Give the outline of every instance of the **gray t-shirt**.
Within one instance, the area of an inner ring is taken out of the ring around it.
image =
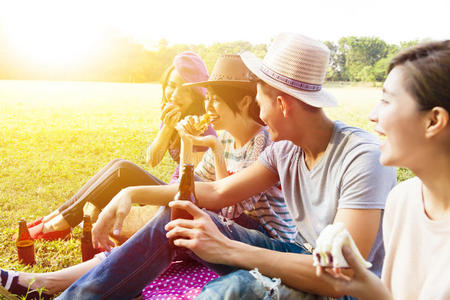
[[[260,162],[279,176],[286,203],[299,232],[297,241],[301,243],[308,243],[315,247],[315,241],[326,225],[333,223],[337,210],[341,208],[362,209],[384,209],[387,196],[389,192],[396,183],[396,175],[395,168],[381,166],[379,162],[379,140],[374,136],[361,129],[349,126],[336,120],[331,138],[324,155],[316,165],[310,171],[306,165],[302,148],[289,141],[283,141],[277,142],[266,148],[259,158]],[[372,271],[380,276],[384,251],[380,227],[377,238],[368,259],[373,264]]]

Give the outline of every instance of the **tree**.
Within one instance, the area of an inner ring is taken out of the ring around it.
[[[358,37],[351,36],[349,37],[344,37],[339,40],[339,44],[338,51],[344,55],[345,55],[345,66],[348,73],[348,79],[355,81],[362,80],[365,75],[362,72],[363,68],[367,66],[373,67],[377,61],[387,56],[389,48],[387,44],[382,39],[371,37]],[[367,74],[368,70],[363,71]]]

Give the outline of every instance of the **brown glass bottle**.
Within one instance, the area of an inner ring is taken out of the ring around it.
[[[195,205],[197,201],[195,195],[194,174],[194,166],[191,164],[184,164],[181,179],[180,179],[178,191],[173,200],[187,200],[193,202]],[[178,218],[187,219],[193,219],[193,217],[186,211],[182,209],[172,208],[171,213],[171,220],[180,219]]]
[[[84,216],[83,217],[83,229],[81,239],[81,245],[82,261],[86,261],[92,259],[97,252],[94,248],[92,242],[92,232],[91,234],[92,226],[90,216],[86,215]]]
[[[35,264],[34,244],[34,240],[31,236],[28,230],[27,225],[25,220],[19,220],[19,230],[18,237],[16,243],[19,263],[20,262],[27,265],[31,265]]]

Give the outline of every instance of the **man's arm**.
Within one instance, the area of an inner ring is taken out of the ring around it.
[[[256,268],[263,274],[270,277],[278,277],[286,284],[300,290],[311,293],[339,297],[343,295],[336,292],[332,286],[324,280],[316,277],[312,256],[292,253],[279,252],[256,247],[240,242],[230,240],[221,234],[208,215],[189,203],[179,201],[170,203],[186,209],[194,214],[194,220],[176,220],[169,223],[166,227],[168,231],[168,237],[185,237],[175,241],[176,245],[188,248],[195,252],[201,258],[210,262],[231,265],[250,270]],[[335,221],[343,222],[355,241],[363,256],[367,258],[378,231],[378,227],[380,222],[381,210],[340,209],[336,216]]]
[[[260,162],[256,161],[248,167],[234,174],[213,182],[196,182],[195,186],[198,203],[196,204],[200,207],[210,210],[215,210],[235,204],[261,192],[276,184],[279,180],[278,175],[271,171]]]
[[[265,190],[278,181],[277,175],[272,172],[259,162],[256,162],[247,168],[237,173],[215,182],[195,182],[196,195],[198,200],[197,206],[211,210],[216,210],[239,202],[248,198],[253,195]],[[112,228],[115,235],[119,234],[122,227],[123,221],[128,214],[132,203],[146,204],[164,206],[172,200],[178,189],[178,185],[157,185],[153,186],[137,186],[125,188],[114,197],[102,211],[93,229],[93,240],[95,245],[99,245],[108,250],[114,244],[109,238],[109,233]]]

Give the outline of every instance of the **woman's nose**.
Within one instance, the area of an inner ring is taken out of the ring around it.
[[[377,121],[378,123],[378,111],[380,104],[378,103],[372,110],[369,114],[369,120],[376,123]]]

